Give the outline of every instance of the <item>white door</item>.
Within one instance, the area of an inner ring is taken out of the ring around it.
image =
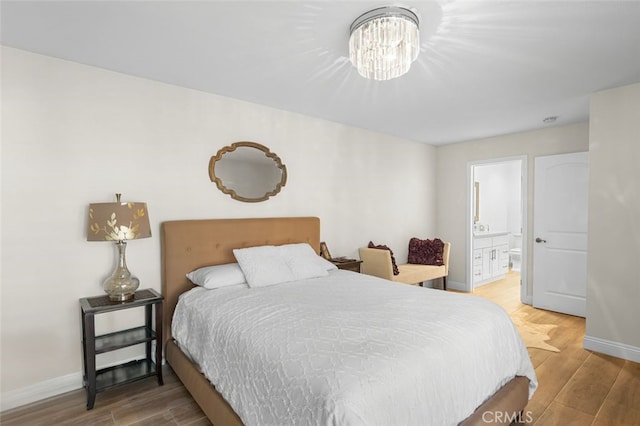
[[[533,307],[584,317],[586,313],[587,263],[587,219],[588,197],[588,152],[539,157],[535,158],[534,217],[534,232]]]

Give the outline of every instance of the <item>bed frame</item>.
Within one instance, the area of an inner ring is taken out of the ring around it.
[[[189,272],[200,267],[217,264],[231,263],[236,261],[232,252],[233,248],[307,242],[319,253],[320,241],[320,219],[315,217],[285,217],[278,218],[222,219],[169,221],[161,224],[162,266],[162,293],[164,297],[163,329],[165,333],[165,359],[212,423],[216,426],[243,426],[242,421],[230,406],[198,369],[181,351],[174,342],[171,333],[171,322],[179,295],[193,287],[185,275]],[[516,377],[500,389],[461,424],[466,426],[484,424],[484,420],[490,420],[495,426],[497,416],[482,417],[484,412],[501,413],[500,418],[513,418],[514,413],[521,413],[528,401],[528,378]]]

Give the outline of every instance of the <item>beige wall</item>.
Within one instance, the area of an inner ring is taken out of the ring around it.
[[[585,347],[640,362],[640,270],[638,265],[640,258],[640,83],[597,93],[591,97],[590,114],[589,234],[588,267],[587,320]]]
[[[2,179],[1,384],[3,409],[16,403],[80,387],[81,354],[78,298],[102,293],[100,283],[111,271],[115,254],[112,244],[85,242],[85,214],[89,203],[112,201],[115,192],[121,192],[125,201],[147,201],[154,237],[129,243],[127,254],[128,267],[141,279],[142,286],[160,289],[160,254],[159,223],[172,219],[315,215],[322,219],[322,237],[334,255],[357,256],[357,248],[371,239],[394,248],[399,258],[406,258],[407,242],[412,235],[428,237],[435,233],[435,147],[240,101],[150,81],[9,48],[2,48]],[[263,203],[241,203],[220,192],[208,177],[208,160],[220,147],[241,139],[264,143],[282,158],[288,169],[288,182],[279,195]],[[123,311],[119,314],[96,319],[99,332],[131,326],[138,313]],[[101,356],[97,362],[105,364],[136,355],[126,352]]]
[[[451,241],[450,271],[449,278],[453,285],[467,284],[470,279],[467,275],[467,255],[466,244],[469,219],[467,215],[468,185],[468,170],[470,162],[514,157],[527,155],[528,183],[526,205],[527,227],[528,234],[524,236],[527,244],[527,260],[528,268],[526,281],[529,287],[532,281],[532,257],[533,183],[534,161],[535,156],[584,151],[588,151],[588,123],[570,125],[508,135],[437,147],[437,187],[436,191],[437,203],[436,228],[441,238]],[[532,295],[531,288],[527,288],[527,294]]]

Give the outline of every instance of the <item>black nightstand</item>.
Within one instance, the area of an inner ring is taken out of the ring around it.
[[[329,260],[340,269],[345,270],[349,270],[360,273],[360,266],[363,262],[361,260],[341,258],[335,258]]]
[[[116,302],[110,301],[107,295],[80,299],[83,335],[82,345],[83,351],[84,373],[83,380],[87,395],[87,410],[93,409],[96,393],[115,385],[127,383],[147,377],[157,375],[158,385],[163,385],[163,380],[161,367],[162,361],[162,329],[163,297],[152,289],[144,289],[136,292],[133,302]],[[95,315],[113,311],[138,307],[145,306],[145,325],[98,336],[95,335]],[[119,365],[102,369],[96,371],[96,354],[117,350],[139,344],[146,344],[146,358],[129,362]],[[152,357],[152,344],[155,340],[155,363]],[[155,329],[152,319],[152,309],[155,309]]]

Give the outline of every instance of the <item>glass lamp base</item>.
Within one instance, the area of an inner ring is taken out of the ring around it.
[[[118,250],[118,263],[116,268],[112,274],[103,284],[104,291],[107,293],[111,301],[122,302],[130,301],[134,299],[134,295],[139,286],[139,279],[131,274],[126,265],[125,256],[126,246],[126,242],[122,241],[118,241],[115,246]]]
[[[116,301],[123,302],[133,300],[135,292],[139,286],[139,279],[134,276],[128,271],[125,273],[119,273],[116,277],[115,273],[105,281],[103,285],[104,291],[108,294],[111,301]]]
[[[121,294],[123,295],[115,294],[110,294],[109,296],[109,300],[116,302],[127,302],[132,301],[134,300],[134,296],[135,292],[130,294]]]

